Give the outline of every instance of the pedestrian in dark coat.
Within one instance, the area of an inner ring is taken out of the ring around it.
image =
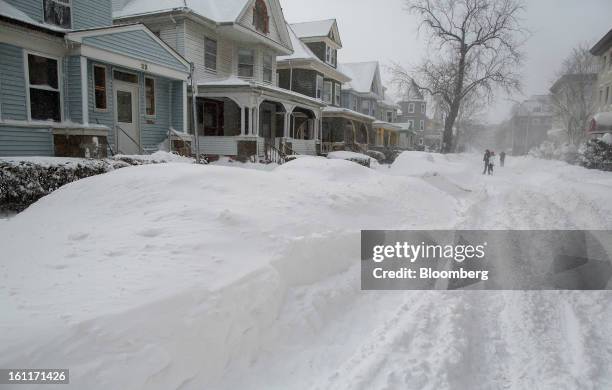
[[[483,157],[484,165],[483,175],[487,173],[489,168],[489,160],[491,156],[491,152],[487,149],[484,154],[484,159]]]

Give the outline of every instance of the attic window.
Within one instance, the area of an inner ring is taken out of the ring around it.
[[[269,34],[269,16],[267,11],[267,7],[264,0],[256,0],[253,12],[253,24],[256,30],[261,32],[265,34]]]
[[[44,19],[45,23],[52,24],[69,30],[72,26],[71,9],[71,0],[43,0]]]

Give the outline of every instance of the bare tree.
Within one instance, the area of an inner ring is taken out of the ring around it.
[[[453,130],[464,100],[474,93],[487,101],[491,100],[495,89],[500,88],[509,92],[521,90],[518,72],[523,58],[520,48],[526,37],[526,31],[521,26],[519,18],[524,9],[522,0],[405,0],[409,10],[421,18],[420,30],[426,30],[429,36],[431,50],[427,58],[415,69],[411,72],[396,64],[393,68],[393,80],[400,85],[414,82],[420,89],[435,98],[439,97],[447,107],[443,140],[443,152],[450,152],[454,149]]]
[[[597,78],[597,63],[589,51],[589,45],[582,44],[572,50],[571,54],[565,59],[557,75],[558,79],[551,88],[553,109],[557,117],[563,124],[567,133],[568,141],[576,145],[583,139],[589,118],[594,114],[594,99],[593,86]]]

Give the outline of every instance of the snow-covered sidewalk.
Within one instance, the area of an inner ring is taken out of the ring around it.
[[[0,263],[0,367],[70,367],[72,388],[187,389],[285,388],[356,389],[420,388],[436,389],[540,388],[544,389],[605,388],[612,386],[612,311],[609,292],[492,293],[488,292],[363,292],[359,290],[359,233],[360,229],[495,228],[612,228],[612,174],[529,158],[512,159],[492,177],[482,176],[479,156],[404,153],[391,168],[368,169],[347,161],[304,157],[269,171],[228,167],[175,164],[132,167],[72,183],[46,197],[21,214],[0,223],[3,259]]]

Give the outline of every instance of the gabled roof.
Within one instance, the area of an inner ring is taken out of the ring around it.
[[[336,19],[328,19],[324,20],[303,22],[291,24],[291,26],[296,34],[300,39],[311,38],[321,38],[328,37],[342,48],[342,44]]]
[[[220,23],[235,22],[250,1],[251,0],[154,0],[124,0],[123,6],[117,7],[117,2],[113,2],[115,6],[113,17],[118,18],[129,16],[141,15],[188,8],[202,16],[215,22]]]
[[[163,14],[171,12],[181,12],[198,16],[219,26],[225,28],[234,26],[244,31],[244,26],[241,22],[242,18],[248,11],[249,6],[253,4],[255,0],[115,0],[113,4],[113,19],[126,19],[158,14]],[[267,0],[271,17],[270,23],[275,21],[280,39],[283,52],[288,52],[292,50],[285,21],[279,0]],[[263,39],[271,39],[267,35],[256,33]]]
[[[305,61],[311,63],[315,69],[327,75],[331,74],[333,78],[341,82],[346,82],[351,81],[349,77],[343,73],[327,64],[316,56],[306,44],[300,40],[293,29],[292,25],[288,25],[289,33],[294,52],[289,55],[277,57],[277,63],[282,66],[283,62],[294,61]]]
[[[379,63],[375,61],[373,62],[345,63],[338,65],[339,70],[351,78],[351,81],[343,86],[343,89],[353,90],[359,93],[370,93],[374,81],[379,75]]]
[[[598,56],[602,55],[608,49],[612,46],[612,30],[610,30],[602,39],[593,46],[590,51],[592,55]]]

